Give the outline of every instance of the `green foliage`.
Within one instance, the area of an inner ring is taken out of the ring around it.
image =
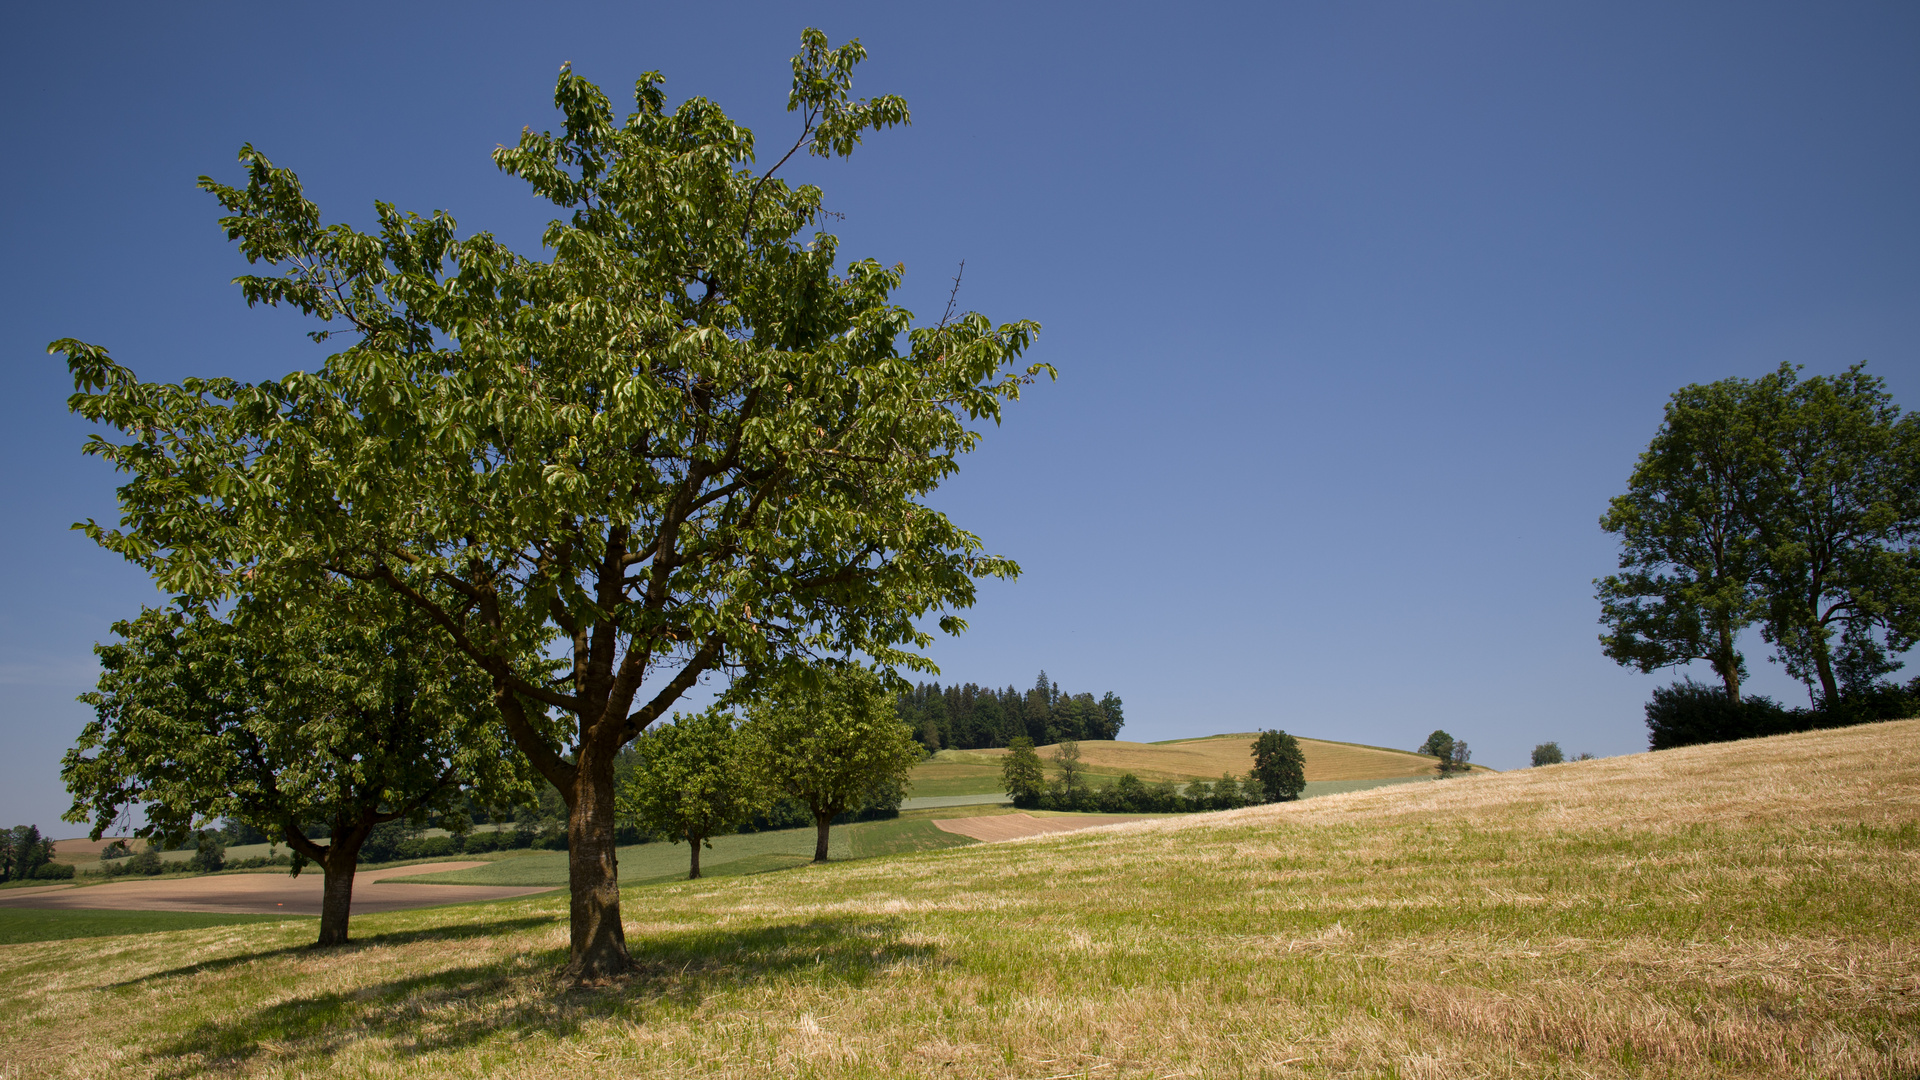
[[[1598,581],[1608,656],[1646,671],[1699,658],[1711,662],[1730,702],[1738,702],[1744,663],[1731,644],[1739,629],[1756,621],[1788,673],[1817,689],[1824,710],[1836,711],[1844,699],[1870,695],[1920,635],[1920,421],[1900,412],[1881,382],[1856,365],[1839,376],[1801,379],[1790,365],[1765,376],[1684,387],[1670,400],[1663,425],[1637,466],[1627,494],[1615,499],[1601,525],[1622,537],[1621,574]]]
[[[49,864],[54,853],[53,841],[42,837],[35,825],[24,825],[0,830],[0,882],[33,879],[41,868]]]
[[[1439,758],[1437,769],[1442,776],[1467,771],[1470,758],[1470,750],[1466,742],[1454,738],[1443,730],[1435,730],[1415,752]]]
[[[814,669],[811,680],[788,683],[748,703],[747,756],[766,785],[805,805],[821,827],[849,809],[880,801],[898,802],[904,794],[910,769],[921,760],[921,752],[907,728],[896,718],[892,694],[873,671],[857,666],[831,666]]]
[[[194,854],[190,860],[190,865],[197,871],[204,873],[213,873],[222,870],[225,865],[225,844],[218,833],[212,830],[201,830],[196,836]]]
[[[1759,615],[1754,583],[1763,556],[1743,513],[1751,501],[1756,444],[1749,423],[1742,416],[1742,381],[1684,387],[1668,403],[1663,423],[1631,474],[1628,492],[1613,499],[1601,527],[1621,537],[1620,573],[1596,581],[1606,633],[1601,639],[1607,656],[1645,672],[1698,660],[1708,661],[1722,680],[1729,698],[1737,701],[1746,663],[1734,645],[1738,634]]]
[[[1296,739],[1283,731],[1266,730],[1259,735],[1253,745],[1254,764],[1251,775],[1258,782],[1267,801],[1290,801],[1298,798],[1306,784],[1304,755]]]
[[[1787,709],[1767,697],[1747,696],[1734,703],[1717,690],[1686,679],[1655,691],[1645,710],[1651,750],[1845,726],[1920,715],[1920,678],[1903,687],[1884,685],[1839,701],[1832,707]]]
[[[242,820],[315,862],[325,862],[337,842],[357,848],[375,824],[447,809],[476,785],[497,798],[528,792],[524,767],[501,735],[487,685],[422,617],[363,586],[304,596],[298,604],[250,596],[225,619],[205,609],[150,610],[113,628],[121,641],[96,647],[102,669],[97,689],[81,697],[97,712],[63,762],[63,776],[75,800],[67,819],[92,822],[96,837],[134,805],[144,813],[137,835],[180,843],[211,817]],[[217,869],[219,842],[202,830],[196,865]],[[327,822],[328,844],[320,843],[304,823]]]
[[[1077,741],[1067,739],[1059,742],[1052,756],[1056,772],[1055,789],[1070,798],[1086,786],[1084,766]]]
[[[619,791],[615,802],[621,816],[644,830],[675,841],[686,840],[693,848],[691,877],[699,877],[698,847],[715,835],[730,832],[770,802],[770,794],[756,781],[748,754],[747,742],[730,711],[717,706],[693,715],[676,715],[673,724],[658,726],[635,742],[639,766]]]
[[[1002,763],[1002,773],[1006,792],[1017,799],[1037,797],[1046,787],[1044,769],[1030,737],[1022,735],[1013,738],[1009,745],[1010,751]]]
[[[1535,746],[1532,751],[1530,764],[1534,767],[1563,763],[1565,759],[1564,755],[1557,742],[1549,741]]]
[[[939,683],[922,683],[900,694],[897,707],[902,720],[912,725],[921,744],[929,749],[973,749],[1010,746],[1014,738],[1024,736],[1035,745],[1071,740],[1114,740],[1125,723],[1121,698],[1110,691],[1097,700],[1089,693],[1070,694],[1062,692],[1041,673],[1040,685],[1025,693],[1012,685],[1000,690],[969,683],[942,688]]]

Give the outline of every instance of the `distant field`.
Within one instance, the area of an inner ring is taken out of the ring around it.
[[[1081,741],[1081,758],[1095,776],[1113,777],[1129,771],[1148,782],[1216,780],[1226,771],[1242,777],[1252,768],[1251,746],[1258,733],[1240,733],[1166,742]],[[1403,751],[1337,742],[1300,738],[1308,782],[1393,779],[1434,776],[1435,759]],[[999,765],[1008,750],[943,751],[914,770],[911,794],[915,797],[994,793],[1003,790]],[[1050,762],[1054,746],[1038,747],[1043,760]]]
[[[0,908],[0,945],[113,936],[287,921],[284,915],[243,915],[164,911],[109,911]]]
[[[702,854],[702,876],[735,876],[796,867],[811,862],[816,838],[813,828],[718,836]],[[973,841],[934,829],[929,820],[933,812],[916,812],[898,819],[836,826],[830,831],[829,858],[842,860],[961,846]],[[533,886],[567,884],[568,877],[566,852],[540,852],[520,854],[464,870],[404,877],[407,883]],[[691,856],[687,845],[658,842],[617,848],[619,872],[623,886],[686,877]],[[936,815],[947,818],[963,815],[944,809]]]
[[[606,988],[570,990],[555,977],[568,941],[565,895],[358,917],[354,947],[313,952],[310,921],[0,946],[0,1077],[557,1077],[1080,1078],[1659,1078],[1914,1078],[1920,1065],[1920,721],[1904,721],[1377,789],[1224,813],[1180,816],[1075,833],[627,890],[624,917],[638,971]]]

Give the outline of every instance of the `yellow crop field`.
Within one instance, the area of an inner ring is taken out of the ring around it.
[[[1110,773],[1132,772],[1143,780],[1212,780],[1227,772],[1243,777],[1252,767],[1252,744],[1258,735],[1257,731],[1162,743],[1140,743],[1124,741],[1080,741],[1081,760],[1094,771]],[[1435,774],[1435,759],[1403,751],[1305,738],[1298,738],[1306,763],[1307,781],[1399,778]],[[945,764],[956,774],[967,763],[996,764],[1009,752],[1003,749],[942,752],[938,759],[921,767],[931,771]],[[1055,746],[1037,747],[1043,759],[1050,760]]]

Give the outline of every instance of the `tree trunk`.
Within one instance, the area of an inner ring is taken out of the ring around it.
[[[832,819],[834,814],[816,812],[817,833],[816,848],[813,862],[818,863],[828,862],[829,840],[829,832]]]
[[[691,860],[689,880],[701,878],[700,862],[702,838],[689,837],[691,852]]]
[[[1814,646],[1814,659],[1823,694],[1822,709],[1831,709],[1841,700],[1823,627],[1816,627],[1819,634]]]
[[[569,972],[576,981],[597,980],[624,973],[632,968],[620,919],[615,836],[613,753],[589,743],[581,747],[569,811],[568,836],[571,940]]]
[[[1736,705],[1741,703],[1740,686],[1740,663],[1734,648],[1732,631],[1724,619],[1717,629],[1718,645],[1712,665],[1720,676],[1730,702]]]
[[[343,835],[336,833],[326,851],[327,857],[320,862],[323,873],[323,894],[320,929],[317,945],[323,947],[347,944],[349,937],[349,923],[352,893],[359,853],[364,837],[362,830],[355,829]]]

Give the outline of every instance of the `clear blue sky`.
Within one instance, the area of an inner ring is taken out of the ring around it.
[[[672,96],[711,96],[771,145],[790,137],[787,60],[806,24],[870,46],[856,92],[904,94],[915,124],[874,138],[849,160],[801,170],[824,187],[845,254],[908,265],[907,305],[936,318],[962,259],[966,307],[1045,323],[1037,354],[1062,374],[1018,404],[937,501],[1027,573],[984,590],[967,635],[933,649],[946,680],[1028,685],[1042,666],[1066,689],[1122,695],[1131,739],[1161,739],[1277,725],[1304,735],[1409,747],[1442,726],[1495,768],[1519,767],[1539,740],[1610,756],[1645,747],[1641,703],[1666,678],[1624,671],[1600,656],[1590,580],[1613,567],[1613,544],[1595,526],[1677,386],[1796,363],[1823,374],[1864,359],[1910,408],[1920,397],[1920,8],[1910,4],[647,5],[27,5],[11,14],[0,55],[10,165],[0,173],[0,334],[4,334],[0,560],[0,825],[32,821],[66,836],[56,762],[85,720],[93,641],[154,596],[143,577],[66,529],[75,519],[113,516],[113,474],[78,451],[87,431],[63,409],[70,384],[44,344],[69,334],[103,345],[146,378],[275,376],[322,362],[292,317],[246,309],[227,281],[241,270],[195,177],[233,178],[244,141],[297,170],[330,216],[367,223],[376,197],[493,231],[530,253],[548,213],[486,157],[525,126],[552,126],[551,81],[563,60],[623,98],[638,73],[660,68]],[[1748,651],[1760,691],[1804,701],[1754,641]]]

